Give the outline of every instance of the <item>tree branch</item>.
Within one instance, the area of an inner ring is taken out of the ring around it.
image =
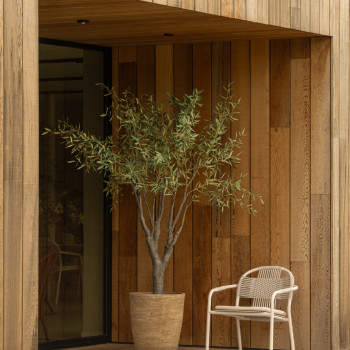
[[[178,230],[177,230],[175,235],[171,243],[173,247],[175,245],[180,234],[183,228],[185,221],[187,211],[191,204],[191,202],[188,198],[184,211],[182,219],[181,225]]]
[[[160,223],[163,215],[164,209],[164,192],[160,192],[159,195],[157,211],[157,214],[155,222],[154,239],[158,245],[160,233]]]
[[[135,196],[138,209],[138,213],[139,219],[146,236],[146,240],[147,239],[151,238],[150,231],[145,221],[143,211],[142,204],[142,200],[140,194],[140,193],[135,191]]]
[[[185,204],[188,199],[188,193],[189,195],[188,189],[192,182],[192,180],[189,181],[191,182],[186,182],[185,188],[182,200],[176,216],[172,224],[172,229],[174,232],[175,228],[175,227],[180,216],[183,208]]]
[[[154,226],[154,218],[151,213],[148,203],[147,199],[146,198],[145,193],[146,192],[142,191],[143,198],[145,203],[146,203],[147,210],[150,222],[152,229]]]

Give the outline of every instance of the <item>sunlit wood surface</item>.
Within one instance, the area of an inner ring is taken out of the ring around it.
[[[134,350],[134,348],[132,344],[117,344],[113,343],[115,344],[104,344],[93,346],[78,348],[74,348],[74,350]],[[204,347],[179,347],[179,350],[195,350],[204,349]],[[218,350],[220,349],[214,348],[209,348],[212,350]]]

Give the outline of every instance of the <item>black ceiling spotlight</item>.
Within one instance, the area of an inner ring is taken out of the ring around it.
[[[85,25],[90,23],[89,19],[78,19],[77,22],[79,24]]]
[[[173,35],[173,33],[164,33],[163,36],[168,37],[172,37]]]

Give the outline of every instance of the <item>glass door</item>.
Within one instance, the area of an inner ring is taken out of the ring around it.
[[[39,233],[40,238],[39,289],[39,311],[41,315],[39,323],[39,343],[47,343],[105,335],[105,282],[104,273],[105,251],[104,247],[105,241],[104,216],[105,208],[103,192],[103,177],[79,171],[71,164],[67,162],[71,159],[70,151],[65,149],[60,138],[49,135],[40,135],[40,202]],[[40,81],[40,132],[46,127],[55,128],[58,120],[68,119],[72,123],[80,126],[85,130],[100,136],[104,136],[104,119],[99,117],[104,111],[104,94],[96,84],[104,80],[104,51],[45,44],[40,43],[39,77]]]

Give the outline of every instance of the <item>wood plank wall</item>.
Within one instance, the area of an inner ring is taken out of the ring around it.
[[[349,106],[350,60],[350,5],[348,0],[260,0],[162,0],[162,4],[196,11],[267,24],[331,36],[332,40],[331,53],[331,83],[332,87],[331,110],[331,190],[331,274],[332,282],[331,299],[332,349],[350,349],[350,305],[349,301],[350,291],[350,257],[349,196],[350,185],[349,168],[350,157],[349,146]],[[159,0],[141,0],[146,2],[160,3]]]
[[[0,192],[0,349],[37,349],[38,297],[38,204],[39,200],[38,185],[39,180],[38,143],[38,31],[37,0],[0,0],[0,70]]]
[[[255,192],[263,194],[265,206],[258,206],[259,213],[252,218],[240,208],[233,208],[222,213],[203,200],[193,205],[167,273],[166,291],[186,291],[186,303],[181,345],[203,345],[205,337],[206,307],[208,291],[213,287],[236,282],[240,275],[248,269],[261,265],[282,265],[292,270],[300,289],[296,294],[293,305],[293,319],[297,349],[331,349],[331,224],[330,220],[331,158],[331,100],[330,89],[331,83],[330,38],[315,38],[311,39],[237,41],[196,44],[166,45],[120,48],[113,51],[114,80],[119,92],[128,86],[139,94],[144,91],[153,93],[163,100],[165,90],[172,91],[179,96],[195,87],[204,90],[202,113],[204,117],[209,117],[223,86],[233,79],[236,96],[242,98],[240,121],[231,127],[231,135],[244,127],[248,135],[245,139],[240,172],[248,173],[245,184]],[[137,222],[134,200],[127,189],[120,201],[119,216],[115,214],[113,227],[120,227],[112,232],[119,245],[119,254],[115,262],[113,285],[118,287],[113,301],[115,305],[113,339],[120,342],[131,341],[127,295],[129,291],[151,291],[151,263]],[[235,326],[230,319],[215,317],[212,324],[212,346],[237,347]],[[264,323],[245,323],[242,330],[244,347],[268,348],[268,325]],[[276,327],[275,348],[289,349],[288,331],[283,324]],[[215,300],[220,303],[230,303],[234,295],[221,293]]]
[[[331,6],[337,4],[339,10],[339,3],[343,2],[345,6],[346,0],[301,0],[237,0],[140,0],[147,2],[181,8],[221,16],[230,17],[253,22],[267,24],[314,33],[326,35],[330,34],[332,18],[330,18],[330,13],[338,9]]]

